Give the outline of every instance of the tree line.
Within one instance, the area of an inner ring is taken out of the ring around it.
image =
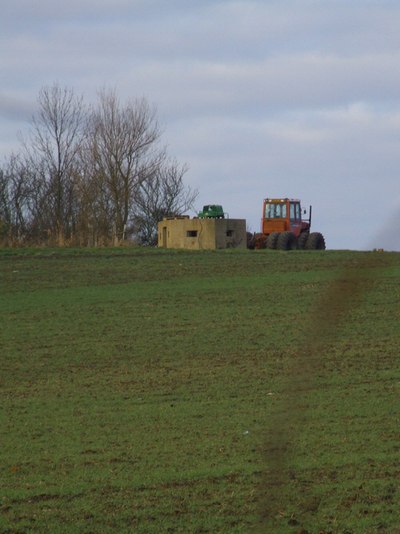
[[[157,243],[157,223],[165,216],[179,215],[191,208],[198,194],[183,182],[187,167],[168,156],[166,148],[161,145],[161,131],[155,112],[145,99],[136,99],[122,105],[114,91],[100,91],[96,105],[89,106],[71,89],[54,85],[40,90],[37,111],[32,118],[27,135],[22,138],[19,152],[8,157],[0,167],[0,244],[12,246],[32,244],[88,246],[115,245],[128,241],[150,245]]]

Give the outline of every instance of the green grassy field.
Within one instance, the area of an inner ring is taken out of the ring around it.
[[[316,252],[237,251],[193,252],[125,248],[93,250],[0,250],[0,340],[1,472],[0,533],[81,533],[249,533],[253,532],[312,533],[400,533],[399,487],[400,463],[399,345],[400,254],[335,251]],[[355,275],[363,281],[354,296]]]

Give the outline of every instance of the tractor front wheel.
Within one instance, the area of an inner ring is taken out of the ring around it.
[[[322,234],[318,232],[314,232],[310,234],[306,244],[306,248],[308,249],[315,250],[325,250],[326,247],[324,238]]]
[[[304,232],[300,234],[297,240],[298,249],[302,249],[301,250],[305,249],[307,245],[307,241],[309,237],[309,233],[308,232]]]
[[[282,232],[279,236],[277,244],[277,248],[281,250],[293,250],[297,248],[297,241],[295,235],[291,232]]]
[[[272,233],[268,235],[266,242],[266,248],[271,249],[276,249],[277,247],[278,239],[280,234],[277,232],[272,232]]]

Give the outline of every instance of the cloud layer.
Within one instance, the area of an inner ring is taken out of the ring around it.
[[[42,0],[34,6],[28,1],[13,2],[6,0],[3,4],[0,25],[0,71],[3,83],[0,92],[0,157],[17,148],[17,132],[25,127],[34,110],[39,89],[56,81],[84,94],[86,100],[94,100],[98,90],[105,86],[115,88],[122,99],[144,96],[157,107],[171,154],[190,165],[187,181],[200,191],[197,207],[209,202],[222,203],[231,216],[246,218],[252,230],[258,230],[262,199],[268,195],[300,197],[307,204],[313,203],[315,229],[324,232],[328,246],[334,248],[368,248],[388,219],[400,210],[400,189],[397,174],[400,156],[400,51],[400,5],[396,1],[340,0],[330,3],[315,0],[273,1],[138,1],[112,0],[56,3]],[[394,236],[386,239],[385,248],[400,248]]]

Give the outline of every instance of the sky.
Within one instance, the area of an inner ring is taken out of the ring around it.
[[[231,218],[245,218],[249,231],[259,231],[264,197],[300,198],[304,207],[313,206],[313,230],[323,232],[328,249],[371,249],[400,250],[400,2],[396,0],[214,0],[72,0],[60,3],[53,0],[2,0],[0,34],[0,162],[19,149],[19,132],[27,132],[40,89],[56,83],[84,96],[85,103],[95,102],[101,89],[115,90],[122,102],[144,97],[155,107],[169,154],[189,167],[184,183],[199,191],[193,214],[205,204],[220,203]]]

